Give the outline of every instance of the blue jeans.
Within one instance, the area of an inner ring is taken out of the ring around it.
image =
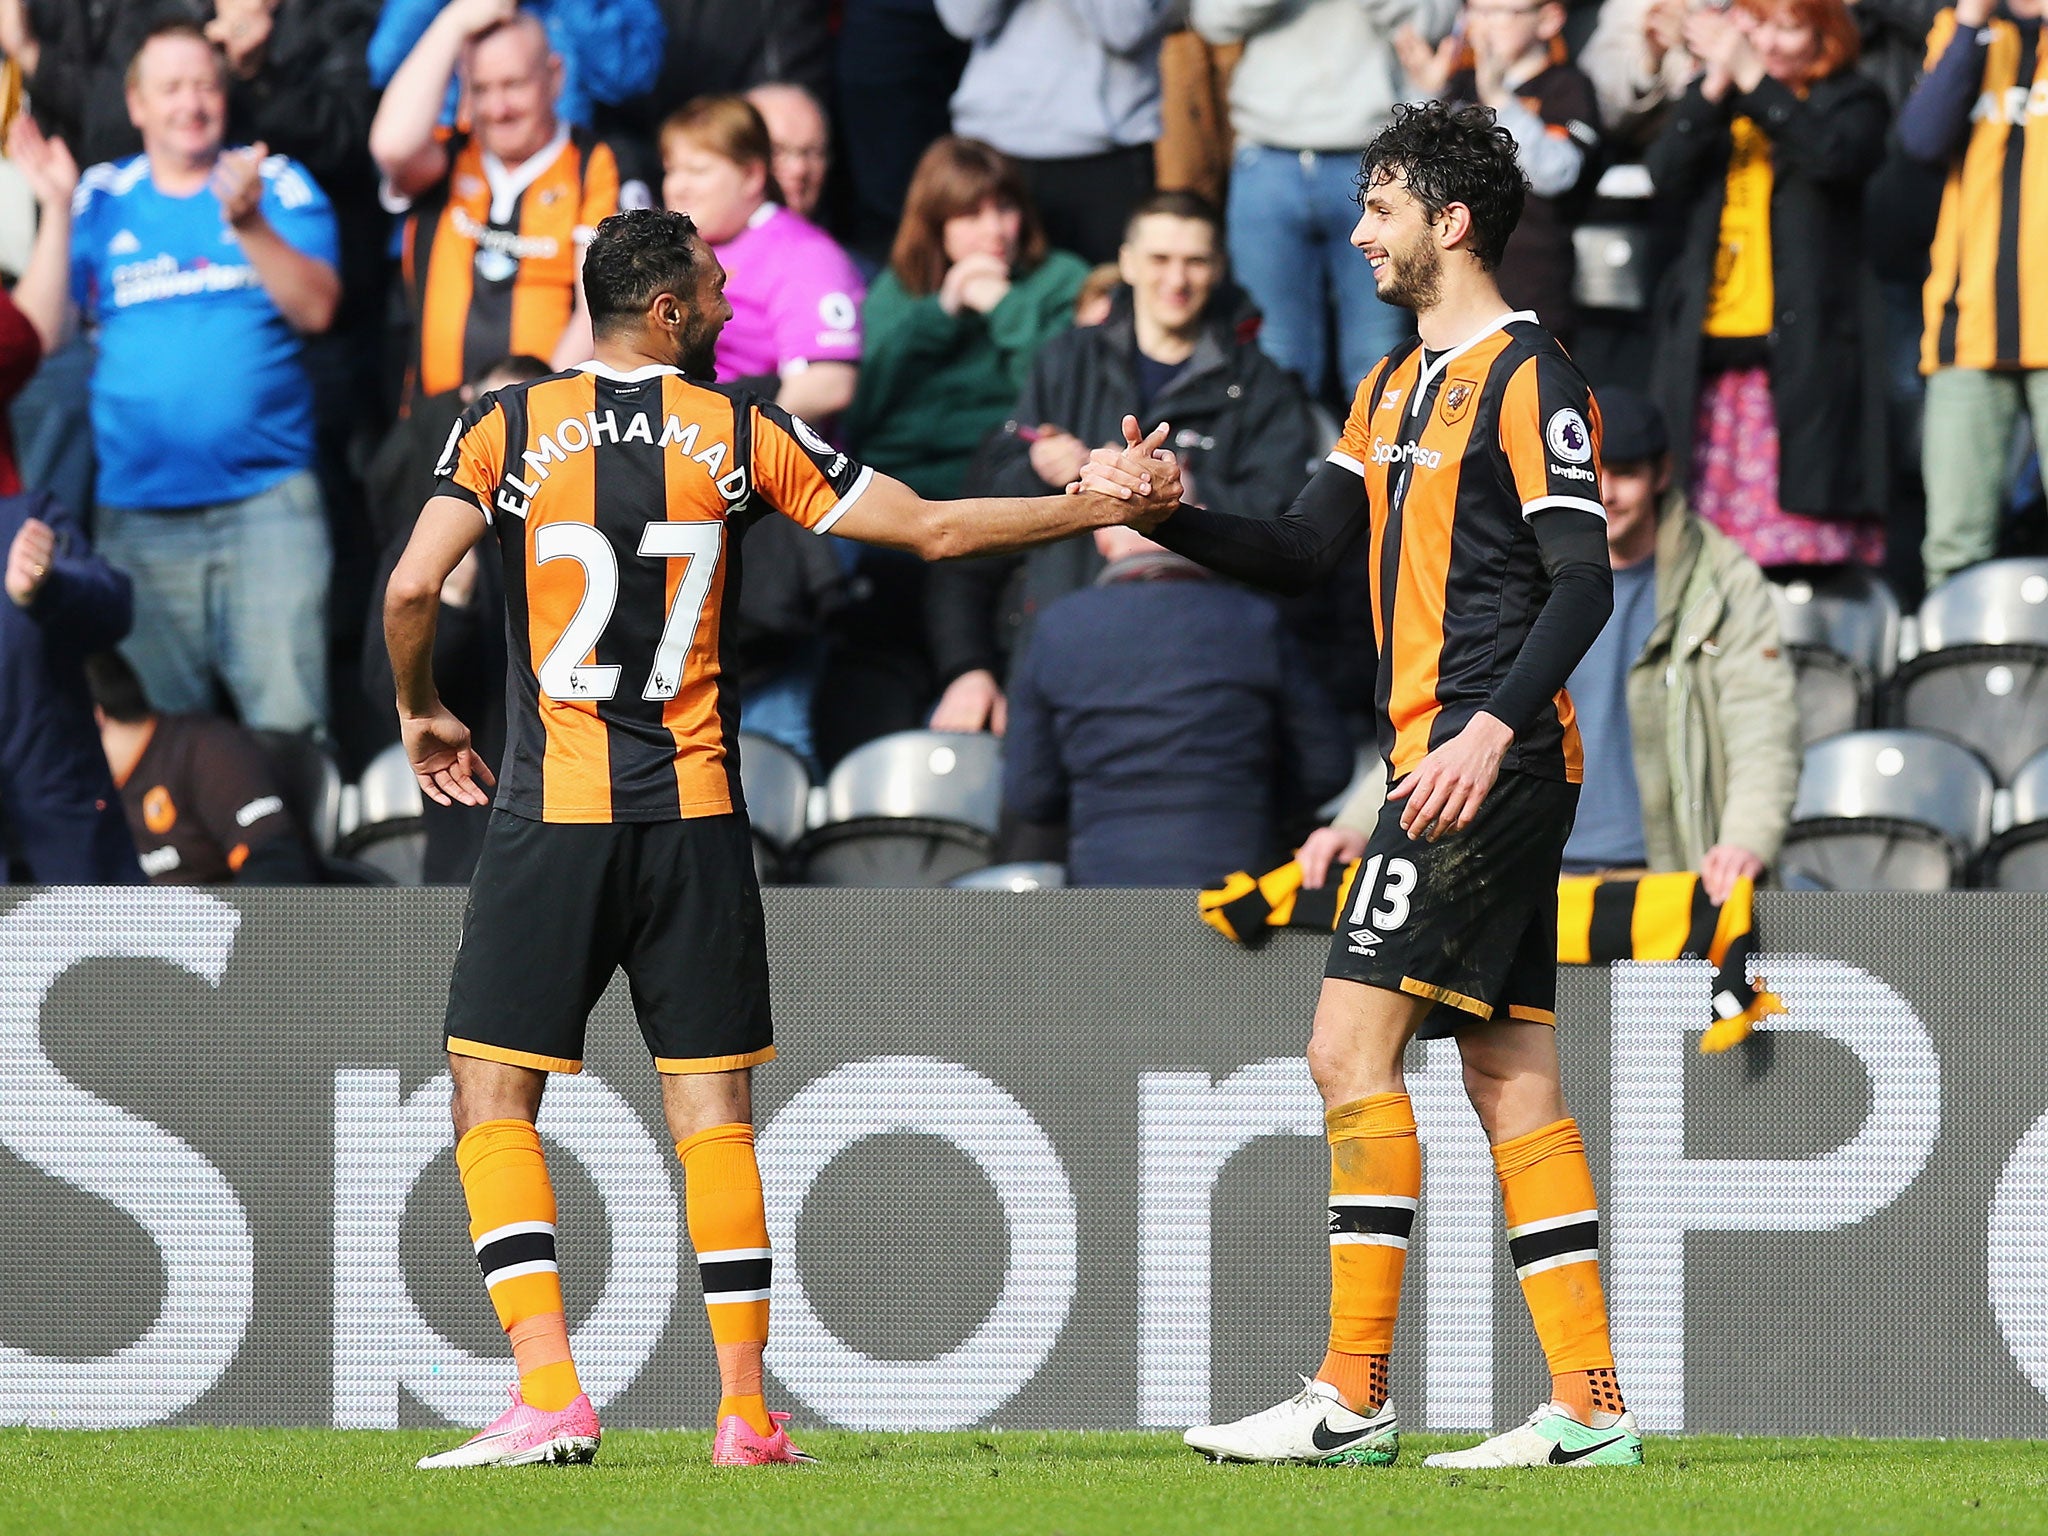
[[[326,609],[332,556],[328,530],[316,478],[304,470],[245,500],[192,508],[142,509],[99,505],[96,542],[101,555],[134,579],[135,623],[123,650],[158,711],[187,712],[213,710],[215,679],[225,686],[244,724],[256,729],[324,733],[326,726]]]
[[[1312,394],[1348,406],[1356,384],[1413,326],[1409,314],[1378,299],[1370,265],[1348,241],[1360,215],[1354,192],[1359,156],[1354,152],[1291,151],[1246,144],[1236,151],[1229,191],[1229,252],[1234,274],[1264,313],[1260,344],[1269,357],[1298,374]],[[1337,378],[1331,381],[1328,336],[1334,310]]]
[[[812,706],[823,663],[823,647],[815,642],[800,649],[785,669],[743,695],[741,703],[742,729],[775,740],[801,757],[814,774],[817,770],[812,727]]]

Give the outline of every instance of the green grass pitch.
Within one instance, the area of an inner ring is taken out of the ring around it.
[[[1167,1435],[1115,1433],[803,1434],[822,1466],[735,1472],[711,1468],[706,1433],[619,1432],[608,1436],[595,1466],[420,1474],[410,1461],[452,1442],[448,1434],[197,1429],[114,1432],[0,1431],[0,1532],[194,1536],[241,1532],[514,1536],[524,1533],[755,1536],[909,1533],[1138,1536],[1142,1533],[1389,1532],[1412,1536],[1435,1532],[1756,1533],[2048,1531],[2048,1444],[1687,1437],[1653,1439],[1639,1471],[1440,1473],[1421,1468],[1423,1454],[1470,1439],[1412,1435],[1395,1470],[1210,1466]]]

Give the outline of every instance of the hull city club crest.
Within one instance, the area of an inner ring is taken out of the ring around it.
[[[1440,412],[1442,422],[1446,425],[1457,425],[1469,409],[1477,393],[1477,381],[1466,379],[1453,379],[1446,385],[1442,398]]]

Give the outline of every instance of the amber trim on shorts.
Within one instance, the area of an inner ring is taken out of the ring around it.
[[[1423,982],[1411,977],[1402,976],[1398,990],[1408,994],[1451,1006],[1484,1020],[1492,1020],[1495,1011],[1493,1007],[1480,1000],[1452,990]]]
[[[653,1058],[657,1073],[668,1075],[690,1075],[715,1073],[749,1068],[773,1060],[776,1055],[776,1047],[770,1045],[751,1052],[703,1058]]]
[[[1506,1011],[1508,1019],[1549,1025],[1554,1028],[1557,1023],[1556,1014],[1552,1011],[1521,1005],[1511,1005]]]
[[[583,1071],[583,1061],[538,1054],[452,1037],[445,1039],[446,1050],[451,1054],[486,1060],[548,1072],[573,1075]]]

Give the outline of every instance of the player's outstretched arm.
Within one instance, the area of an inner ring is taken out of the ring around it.
[[[456,497],[438,494],[428,501],[388,584],[384,615],[386,642],[391,657],[403,743],[423,792],[438,804],[488,805],[494,774],[472,748],[470,730],[440,702],[432,673],[433,644],[442,586],[486,528],[476,507]]]
[[[897,480],[878,474],[831,528],[845,537],[907,551],[929,560],[998,553],[1025,548],[1101,527],[1139,523],[1144,507],[1121,496],[1082,489],[1066,495],[1030,498],[991,497],[946,501],[928,501]],[[1180,483],[1177,465],[1156,462],[1146,483],[1156,480],[1162,492],[1177,501]],[[1169,428],[1164,424],[1142,442],[1148,455],[1159,446]]]
[[[1176,552],[1229,576],[1278,593],[1304,592],[1331,572],[1351,542],[1365,528],[1363,487],[1357,473],[1325,462],[1286,511],[1277,518],[1253,518],[1178,504],[1178,487],[1163,484],[1162,470],[1173,466],[1172,456],[1147,447],[1153,440],[1137,437],[1137,420],[1126,416],[1124,450],[1097,449],[1079,482],[1082,491],[1127,499],[1137,511],[1123,519]]]

